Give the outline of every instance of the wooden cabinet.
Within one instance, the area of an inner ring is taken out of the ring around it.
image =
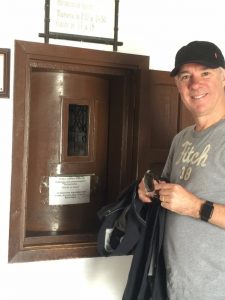
[[[139,103],[138,86],[140,70],[147,70],[149,65],[149,57],[145,56],[126,54],[20,41],[15,41],[14,103],[12,175],[9,244],[9,261],[14,262],[75,257],[97,256],[96,243],[99,224],[97,212],[101,207],[114,200],[121,189],[136,177],[136,165],[137,141],[135,137],[137,130],[137,118],[135,110]]]

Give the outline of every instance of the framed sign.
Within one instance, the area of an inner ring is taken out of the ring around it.
[[[112,38],[114,33],[113,34],[114,22],[114,12],[115,0],[77,0],[63,1],[51,0],[50,15],[51,20],[50,25],[51,30],[49,31],[56,32],[72,34],[97,36],[105,38]]]
[[[98,43],[102,44],[113,45],[113,50],[117,52],[117,46],[122,46],[123,42],[118,42],[118,26],[119,4],[119,0],[70,0],[66,1],[52,0],[45,0],[44,33],[39,33],[39,37],[45,37],[45,43],[49,43],[49,39],[58,39],[78,41],[92,43]]]
[[[10,69],[10,49],[0,48],[0,97],[3,98],[9,98],[9,85],[10,77],[9,79]]]

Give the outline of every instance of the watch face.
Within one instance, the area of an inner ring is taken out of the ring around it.
[[[202,205],[200,213],[200,218],[205,221],[208,221],[211,217],[213,213],[214,207],[212,202],[208,201],[207,201]]]

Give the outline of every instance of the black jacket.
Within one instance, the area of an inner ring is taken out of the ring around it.
[[[163,253],[162,244],[164,232],[165,216],[166,211],[161,206],[158,198],[154,198],[152,204],[144,204],[138,199],[137,195],[138,181],[136,181],[121,192],[116,202],[102,208],[98,213],[101,222],[101,226],[98,235],[98,250],[100,255],[107,256],[124,255],[133,254],[131,266],[122,300],[166,300],[166,276]],[[104,241],[108,239],[107,243]]]

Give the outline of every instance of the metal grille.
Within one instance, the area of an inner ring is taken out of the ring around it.
[[[68,130],[68,155],[71,156],[87,156],[88,154],[88,131],[89,121],[88,123],[89,117],[89,109],[88,105],[69,104],[69,109]]]

